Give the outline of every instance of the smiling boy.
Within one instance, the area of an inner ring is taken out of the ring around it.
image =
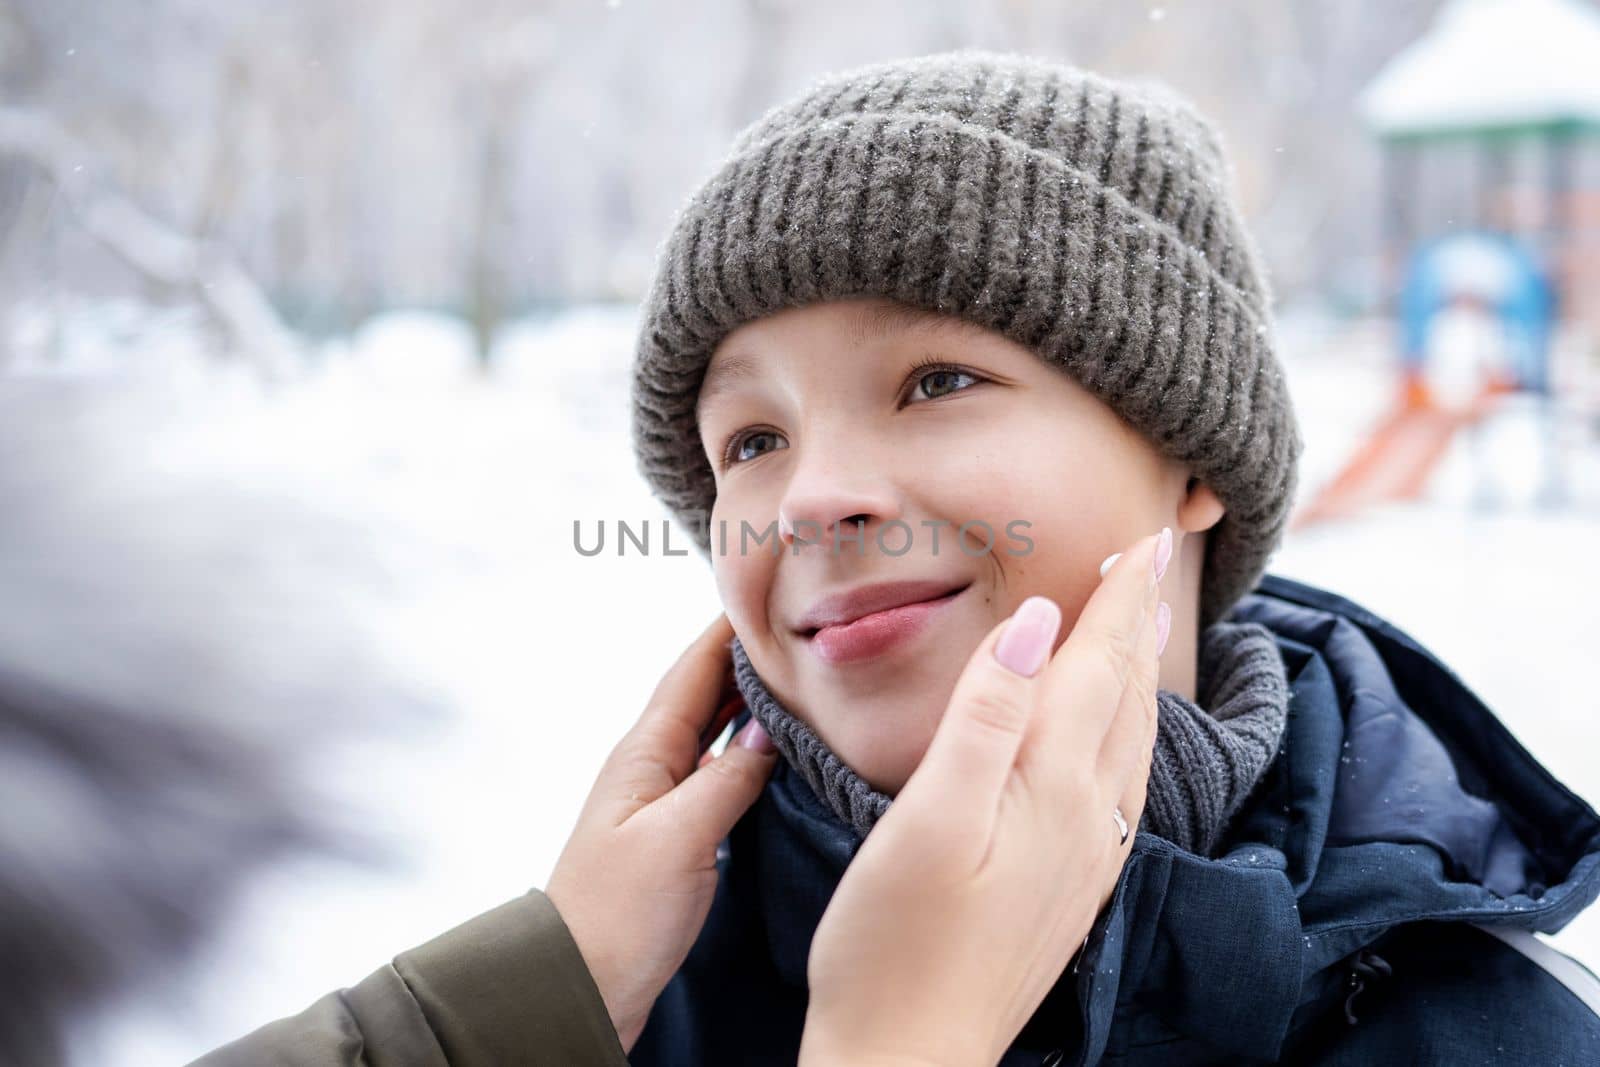
[[[1032,593],[1045,592],[1074,619],[1097,583],[1096,565],[1117,548],[1122,532],[1170,523],[1178,537],[1164,590],[1179,607],[1161,686],[1194,699],[1195,618],[1205,534],[1224,513],[1217,496],[1075,381],[1013,340],[969,321],[875,298],[823,302],[767,315],[736,328],[718,345],[699,396],[697,423],[717,480],[712,529],[778,526],[782,550],[747,549],[732,535],[713,562],[721,599],[746,653],[773,693],[791,708],[804,709],[819,736],[877,790],[892,795],[903,785],[923,754],[970,648]],[[1009,527],[1027,539],[1002,537]]]
[[[862,68],[827,78],[750,125],[677,221],[646,308],[633,388],[635,442],[641,470],[710,560],[736,638],[735,664],[749,703],[788,760],[862,833],[918,765],[970,649],[1029,594],[1049,595],[1074,620],[1097,580],[1096,564],[1144,531],[1170,525],[1175,536],[1161,681],[1167,729],[1146,821],[1187,847],[1208,848],[1277,749],[1288,688],[1265,630],[1217,622],[1259,578],[1286,525],[1302,443],[1270,334],[1269,286],[1237,207],[1220,138],[1186,101],[1157,83],[1136,87],[1027,57],[969,50]],[[779,533],[758,543],[746,531]]]
[[[1157,738],[1134,851],[1087,944],[1007,1052],[1003,1066],[1045,1063],[1460,1063],[1496,1046],[1513,1062],[1594,1061],[1600,984],[1530,935],[1557,930],[1600,893],[1600,817],[1552,780],[1445,666],[1377,615],[1331,593],[1264,573],[1287,525],[1303,444],[1274,345],[1269,284],[1234,199],[1232,170],[1215,129],[1177,93],[1024,56],[968,50],[866,65],[829,76],[753,121],[676,219],[644,309],[631,394],[638,469],[709,559],[730,622],[735,680],[747,706],[784,758],[719,855],[718,897],[692,953],[657,1001],[630,1059],[634,1064],[793,1063],[804,1021],[809,940],[841,875],[923,756],[971,649],[1029,594],[1056,600],[1068,635],[1110,551],[1165,525],[1177,538],[1166,577]]]

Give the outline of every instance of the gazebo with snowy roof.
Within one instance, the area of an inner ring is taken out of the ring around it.
[[[1360,96],[1361,114],[1379,139],[1383,168],[1383,233],[1392,293],[1395,265],[1416,243],[1464,227],[1501,232],[1524,243],[1550,274],[1564,318],[1588,322],[1600,335],[1600,8],[1587,0],[1452,0],[1441,9],[1429,31],[1393,58]]]

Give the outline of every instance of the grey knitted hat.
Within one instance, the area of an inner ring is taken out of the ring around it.
[[[716,487],[695,423],[696,396],[714,348],[738,325],[791,306],[861,295],[879,296],[971,320],[1028,347],[1070,375],[1214,490],[1228,512],[1210,532],[1201,586],[1200,627],[1219,619],[1256,584],[1284,531],[1294,494],[1302,442],[1272,338],[1269,285],[1233,198],[1232,171],[1216,131],[1184,98],[1157,81],[1125,82],[1033,57],[966,49],[864,66],[826,77],[797,97],[770,110],[738,134],[726,159],[686,201],[659,253],[657,272],[643,308],[632,383],[632,431],[639,470],[705,556],[710,556],[709,519]]]

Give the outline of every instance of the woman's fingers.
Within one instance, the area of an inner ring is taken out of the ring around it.
[[[674,760],[675,775],[680,779],[691,771],[700,750],[698,743],[701,734],[708,726],[717,707],[731,663],[730,643],[734,631],[725,614],[720,613],[681,655],[658,683],[634,729],[685,736],[689,739],[680,761]]]
[[[673,832],[692,850],[701,850],[707,857],[707,866],[714,864],[714,849],[760,794],[776,763],[776,751],[757,720],[753,716],[737,736],[731,739],[721,754],[705,762],[671,792],[662,813],[663,818],[670,820]]]
[[[1148,780],[1156,731],[1152,730],[1149,736],[1149,743],[1143,746],[1142,754],[1136,759],[1135,770],[1123,788],[1118,806],[1129,826],[1129,837],[1123,846],[1125,852],[1131,852],[1135,835],[1139,828],[1147,798]]]
[[[1158,684],[1157,630],[1153,612],[1139,634],[1133,665],[1118,708],[1100,750],[1098,776],[1107,796],[1119,798],[1117,802],[1131,829],[1135,829],[1144,803],[1145,790],[1158,724],[1157,688]],[[1151,594],[1152,600],[1160,595],[1158,589]],[[1127,847],[1131,848],[1131,833]]]
[[[735,683],[730,668],[722,692],[718,699],[718,709],[708,724],[701,731],[698,741],[698,747],[702,757],[701,762],[703,766],[705,756],[710,747],[744,708],[743,698]]]
[[[699,741],[700,753],[697,766],[702,767],[716,757],[710,750],[711,746],[727,727],[745,708],[743,697],[734,682],[731,670],[724,690],[721,705],[708,726],[702,731]]]
[[[972,654],[956,684],[949,704],[924,757],[896,799],[895,807],[906,813],[927,810],[941,821],[940,838],[951,846],[974,845],[980,857],[989,840],[1003,788],[1012,770],[1032,716],[1038,672],[1048,658],[1061,624],[1061,609],[1048,598],[1036,596],[1026,599],[1013,615],[990,631]]]
[[[618,825],[642,807],[668,792],[697,769],[701,748],[699,742],[717,710],[717,701],[732,660],[729,645],[734,631],[725,614],[719,613],[661,678],[639,719],[612,751],[600,773],[596,791],[611,825]]]
[[[1087,602],[1066,641],[1041,674],[1041,700],[1051,713],[1038,717],[1019,762],[1039,769],[1038,781],[1054,781],[1060,776],[1048,774],[1048,767],[1080,757],[1083,752],[1100,752],[1135,665],[1144,629],[1150,628],[1157,593],[1153,559],[1159,534],[1143,538],[1117,559]]]

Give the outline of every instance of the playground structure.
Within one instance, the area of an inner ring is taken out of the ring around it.
[[[1538,409],[1544,458],[1536,500],[1543,507],[1560,507],[1568,498],[1559,425],[1563,417],[1562,379],[1551,371],[1556,340],[1580,360],[1593,360],[1600,335],[1600,39],[1600,10],[1586,0],[1454,0],[1442,9],[1432,28],[1387,65],[1362,95],[1363,116],[1378,139],[1383,167],[1383,284],[1399,326],[1395,400],[1347,462],[1290,520],[1293,528],[1349,515],[1383,502],[1418,498],[1458,434],[1472,435],[1479,459],[1483,427],[1513,395],[1527,396]],[[1441,389],[1445,366],[1456,371],[1454,388]]]

